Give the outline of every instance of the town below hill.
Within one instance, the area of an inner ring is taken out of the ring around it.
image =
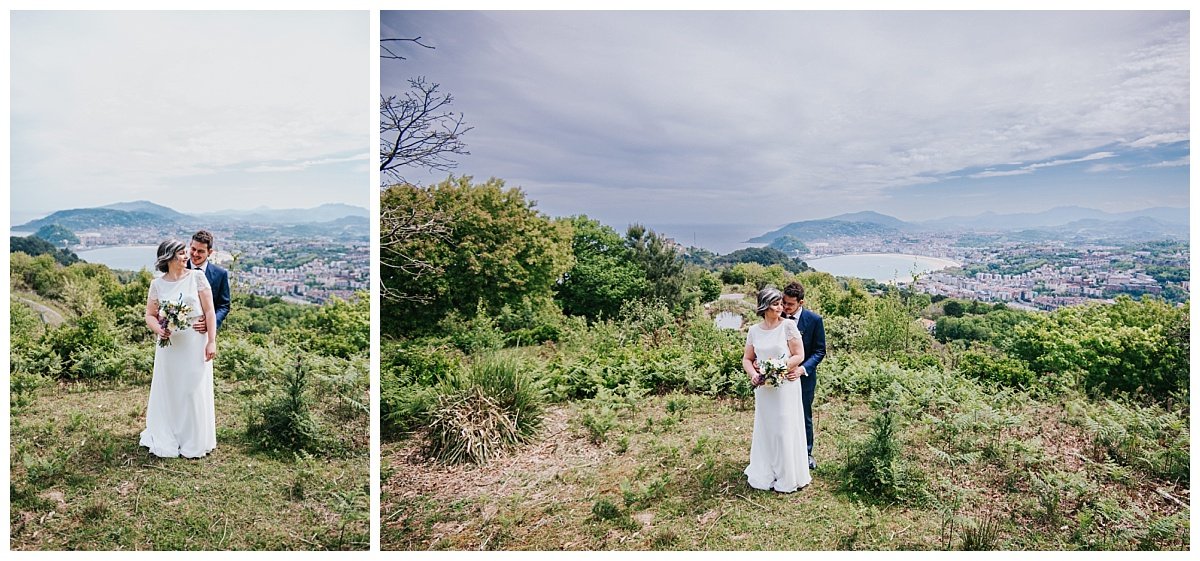
[[[215,234],[214,261],[232,270],[231,277],[235,290],[263,296],[279,296],[292,301],[322,303],[333,297],[350,299],[356,292],[369,289],[370,226],[367,209],[343,204],[328,204],[309,209],[269,209],[237,210],[189,215],[148,201],[134,201],[93,208],[60,210],[42,218],[14,227],[12,250],[43,253],[32,239],[42,240],[54,248],[60,262],[82,252],[84,261],[97,249],[143,251],[145,246],[153,246],[168,238],[187,240],[196,230],[205,229]],[[27,238],[14,236],[26,233]]]
[[[923,275],[900,275],[896,281],[928,294],[1006,304],[1019,308],[1049,310],[1090,301],[1109,301],[1122,293],[1136,297],[1148,293],[1179,304],[1190,297],[1190,258],[1187,209],[1157,208],[1114,214],[1077,207],[1062,207],[1041,213],[1002,215],[990,213],[918,223],[912,223],[871,211],[792,223],[749,240],[784,252],[795,259],[808,260],[840,255],[886,253],[944,258],[963,266]]]

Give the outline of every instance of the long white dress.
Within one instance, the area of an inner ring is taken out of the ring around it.
[[[783,378],[779,387],[763,385],[755,389],[755,415],[749,465],[745,470],[749,485],[757,489],[792,492],[809,484],[811,479],[808,463],[801,385],[799,379],[790,382]],[[787,341],[801,336],[795,322],[784,320],[774,329],[764,329],[762,323],[751,326],[746,341],[753,347],[757,360],[790,357]]]
[[[148,447],[150,452],[158,457],[171,458],[180,456],[195,458],[205,456],[216,447],[215,410],[212,362],[205,360],[206,335],[189,329],[172,330],[171,345],[160,348],[155,340],[155,362],[146,418],[146,429],[140,434],[140,445]],[[150,286],[150,296],[157,300],[178,301],[181,295],[184,303],[191,306],[193,321],[203,314],[198,293],[211,289],[203,272],[196,270],[187,270],[185,275],[176,281],[169,281],[161,277],[153,280]]]

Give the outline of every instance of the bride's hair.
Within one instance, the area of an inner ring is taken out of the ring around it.
[[[756,312],[758,316],[763,317],[767,309],[775,302],[782,299],[782,295],[779,290],[771,286],[768,286],[759,291],[757,301],[757,308]]]
[[[178,251],[185,249],[186,245],[175,239],[169,239],[164,241],[158,246],[157,257],[155,268],[159,271],[164,273],[168,272],[168,264],[175,256]]]

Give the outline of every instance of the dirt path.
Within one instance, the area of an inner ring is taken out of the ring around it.
[[[65,320],[61,314],[53,309],[37,302],[21,296],[13,295],[15,299],[30,307],[40,315],[42,322],[48,325],[56,327],[62,324]]]

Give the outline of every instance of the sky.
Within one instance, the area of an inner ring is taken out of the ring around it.
[[[57,12],[11,11],[11,218],[14,225],[61,209],[95,207],[122,201],[149,200],[185,213],[254,208],[308,208],[331,202],[370,207],[370,166],[375,156],[371,146],[370,68],[375,47],[370,37],[369,12]]]
[[[380,63],[383,94],[403,93],[410,77],[423,76],[454,96],[454,108],[473,129],[463,137],[471,154],[459,158],[454,174],[500,178],[521,189],[549,216],[587,214],[619,229],[635,221],[686,237],[697,228],[738,227],[757,234],[786,223],[872,209],[910,222],[985,212],[1035,212],[1073,204],[1113,212],[1162,206],[1189,207],[1189,24],[1187,12],[393,12],[381,13],[381,36],[417,38],[434,49],[394,43],[408,59]],[[446,179],[446,174],[409,170],[406,180],[427,184]]]

